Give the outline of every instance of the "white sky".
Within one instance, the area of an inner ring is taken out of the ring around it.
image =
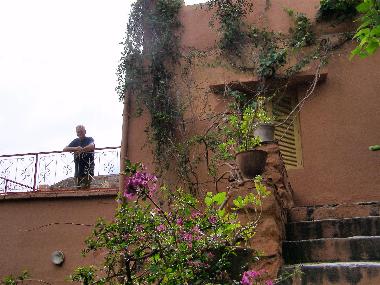
[[[116,70],[122,49],[120,43],[123,39],[132,0],[0,0],[0,154],[8,154],[60,150],[76,137],[75,126],[81,124],[86,125],[87,135],[94,138],[97,147],[118,146],[121,140],[122,110],[123,106],[114,90],[116,85]],[[185,4],[193,4],[201,1],[189,0]]]

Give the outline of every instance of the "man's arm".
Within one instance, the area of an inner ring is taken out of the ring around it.
[[[82,148],[82,152],[90,152],[94,151],[95,147],[95,146],[94,142],[91,143]]]
[[[75,139],[67,145],[63,150],[65,152],[74,152],[76,153],[81,151],[82,147],[79,146],[78,139]]]
[[[82,148],[82,147],[79,146],[75,147],[66,146],[63,150],[65,152],[80,152]]]
[[[90,152],[94,151],[95,147],[95,145],[94,143],[90,143],[84,147],[79,146],[75,147],[71,147],[67,146],[62,150],[65,152]]]
[[[76,140],[73,141],[67,146],[62,150],[65,152],[72,152],[79,153],[86,152],[90,152],[94,151],[95,147],[94,140],[91,138],[89,138],[87,142],[89,143],[87,145],[83,147],[79,146],[72,146],[76,144]]]

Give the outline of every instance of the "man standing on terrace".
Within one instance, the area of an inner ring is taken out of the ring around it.
[[[89,188],[94,175],[94,152],[95,146],[93,137],[86,137],[86,130],[83,125],[79,125],[75,127],[78,138],[74,139],[70,144],[63,149],[63,151],[68,152],[74,152],[75,172],[75,178],[77,187],[83,189],[87,189]]]

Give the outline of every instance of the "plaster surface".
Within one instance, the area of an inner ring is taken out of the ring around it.
[[[33,279],[40,279],[51,284],[60,284],[67,283],[66,278],[79,266],[97,263],[101,260],[101,254],[89,254],[85,259],[81,255],[81,250],[85,248],[84,240],[88,237],[98,217],[103,217],[109,220],[113,217],[116,206],[115,195],[111,196],[75,197],[67,198],[33,199],[29,198],[0,200],[1,225],[0,230],[0,250],[1,254],[0,263],[0,279],[11,274],[16,276],[26,269]],[[54,265],[51,261],[51,253],[57,250],[62,250],[65,256],[65,262],[60,266]]]
[[[380,52],[366,59],[355,58],[352,62],[348,59],[350,52],[354,47],[353,43],[346,43],[340,48],[334,51],[326,67],[327,78],[324,83],[317,86],[313,95],[306,101],[300,113],[301,138],[303,167],[298,169],[292,169],[288,171],[290,181],[294,190],[294,201],[296,206],[316,205],[368,201],[375,201],[379,199],[380,183],[379,169],[380,165],[380,152],[370,152],[368,146],[380,143],[378,127],[380,123],[380,99],[378,95],[380,88]],[[224,110],[227,103],[226,99],[216,95],[210,90],[210,86],[240,81],[254,81],[258,79],[253,75],[227,69],[221,66],[211,67],[207,64],[216,58],[214,47],[218,38],[217,26],[210,28],[209,23],[211,12],[200,8],[197,4],[183,8],[181,15],[183,25],[182,46],[184,53],[194,48],[207,52],[207,58],[194,59],[190,79],[185,82],[181,79],[179,66],[175,78],[175,86],[179,93],[187,94],[192,100],[192,111],[184,114],[188,119],[193,111],[199,118],[204,111],[201,104],[203,98],[207,98],[209,110],[216,111]],[[249,16],[247,22],[279,32],[287,33],[291,22],[283,8],[291,8],[295,11],[305,13],[314,23],[319,4],[319,0],[305,1],[280,0],[282,1],[255,1],[253,12]],[[143,116],[138,118],[130,117],[128,132],[123,134],[123,144],[129,144],[126,156],[135,161],[142,161],[153,168],[151,152],[151,148],[144,130],[149,121],[149,115],[146,111]],[[337,33],[354,30],[352,23],[335,26],[324,23],[314,26],[317,36],[333,36]],[[193,127],[193,132],[207,128],[207,121],[199,121]],[[299,85],[297,92],[300,97],[305,94],[305,89]],[[313,74],[314,70],[312,66],[306,72]],[[200,167],[200,176],[204,175],[204,168]],[[210,186],[204,186],[205,191]]]

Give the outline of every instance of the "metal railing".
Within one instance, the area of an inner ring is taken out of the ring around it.
[[[49,152],[29,153],[22,154],[6,155],[0,155],[0,196],[11,192],[28,192],[40,190],[74,188],[76,187],[74,179],[74,157],[72,153],[60,151],[53,151]],[[120,171],[119,167],[120,147],[95,148],[94,155],[95,166],[94,175],[94,179],[92,183],[92,187],[97,188],[109,188],[117,183],[118,175]]]

